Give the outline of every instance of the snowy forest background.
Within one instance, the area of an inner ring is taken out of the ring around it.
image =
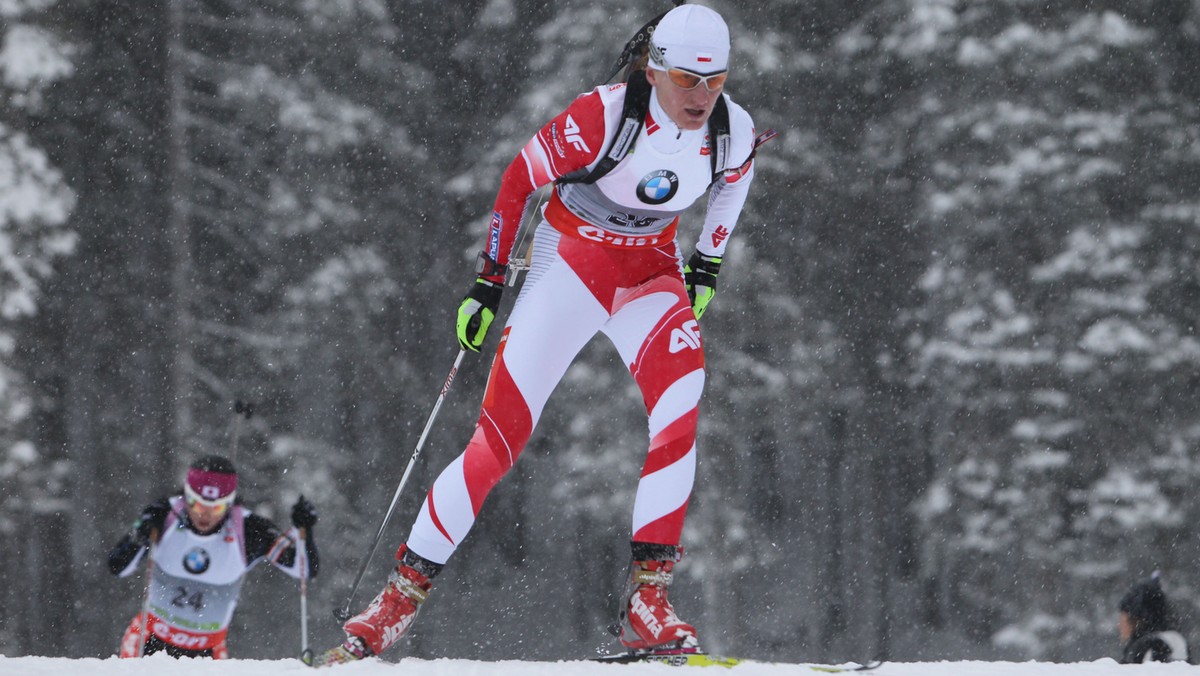
[[[1200,613],[1197,480],[1200,476],[1200,108],[1200,3],[1195,0],[709,0],[730,22],[735,47],[729,94],[782,136],[763,150],[751,199],[727,256],[719,294],[703,320],[710,372],[701,425],[701,463],[674,602],[711,649],[771,659],[1089,659],[1116,654],[1115,603],[1131,582],[1159,568],[1185,621]],[[147,501],[173,491],[196,454],[230,451],[235,400],[255,402],[237,453],[245,501],[282,524],[300,492],[319,505],[323,572],[310,588],[311,642],[320,647],[341,635],[329,611],[342,605],[454,357],[453,311],[468,286],[501,169],[543,121],[606,77],[623,41],[670,2],[654,0],[0,0],[0,654],[104,657],[139,606],[142,578],[112,579],[103,559]],[[626,564],[630,506],[646,443],[640,397],[610,346],[599,338],[566,376],[518,468],[496,490],[400,654],[477,658],[578,658],[605,644]],[[489,361],[469,356],[355,603],[377,591],[430,479],[469,439]],[[267,567],[248,579],[229,645],[235,657],[294,656],[300,643],[297,585]],[[681,237],[690,252],[699,219]]]

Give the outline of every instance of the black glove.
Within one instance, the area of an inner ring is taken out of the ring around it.
[[[165,522],[165,518],[170,510],[169,504],[165,500],[151,504],[145,508],[133,525],[133,539],[138,545],[146,546],[150,544],[153,536],[161,529]]]
[[[707,256],[694,252],[684,270],[685,285],[697,320],[703,315],[709,303],[715,295],[717,277],[719,273],[722,261],[722,257]]]
[[[305,529],[310,529],[318,522],[318,515],[315,506],[302,495],[301,495],[292,508],[291,517],[293,525],[298,528]]]
[[[503,290],[503,282],[495,283],[479,277],[475,281],[459,307],[456,322],[457,339],[462,349],[478,352],[497,313]]]

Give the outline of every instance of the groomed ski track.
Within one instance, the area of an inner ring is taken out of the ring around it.
[[[821,673],[802,665],[768,664],[742,664],[731,669],[719,667],[674,667],[657,664],[612,665],[587,662],[545,662],[406,659],[396,663],[371,660],[314,671],[297,660],[175,660],[164,655],[155,655],[142,660],[49,658],[45,657],[0,657],[0,674],[7,676],[291,676],[409,676],[632,676],[674,674],[678,676],[717,676],[726,673],[736,676],[810,676]],[[1181,664],[1120,665],[1109,658],[1091,662],[1061,664],[1038,662],[976,662],[886,663],[868,674],[880,676],[1091,676],[1200,675],[1200,667]]]

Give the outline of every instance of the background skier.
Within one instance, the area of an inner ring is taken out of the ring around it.
[[[722,93],[729,69],[729,33],[723,18],[708,7],[684,4],[663,15],[649,44],[648,70],[633,70],[628,84],[604,85],[582,95],[538,131],[504,172],[475,279],[458,310],[456,332],[461,349],[478,352],[496,315],[514,242],[535,190],[555,182],[532,243],[531,266],[497,349],[477,426],[464,452],[441,473],[428,493],[384,589],[363,612],[345,622],[346,643],[315,658],[320,665],[382,653],[408,630],[439,571],[468,533],[490,489],[510,469],[527,442],[549,396],[581,349],[600,331],[611,340],[641,390],[649,418],[650,443],[633,508],[631,565],[618,633],[626,647],[698,649],[697,630],[677,616],[666,594],[681,554],[680,537],[695,475],[698,404],[705,379],[703,343],[698,321],[714,295],[722,258],[753,179],[754,126],[748,113]],[[680,213],[708,193],[708,210],[687,265],[675,237]],[[631,127],[626,103],[636,90],[644,93]],[[628,150],[614,165],[603,160]]]
[[[228,657],[226,634],[239,598],[243,576],[264,558],[296,579],[305,571],[309,578],[317,574],[319,559],[312,528],[318,520],[315,507],[302,495],[292,507],[293,529],[283,534],[275,524],[237,502],[237,475],[231,460],[211,454],[192,462],[184,481],[183,494],[156,501],[145,508],[131,529],[108,555],[110,572],[123,577],[134,573],[148,551],[153,557],[145,614],[149,624],[143,629],[143,612],[134,617],[120,642],[120,657],[138,657],[162,651],[176,657]],[[296,544],[299,529],[305,529],[305,554],[298,558]]]
[[[1188,643],[1179,630],[1172,610],[1160,583],[1159,574],[1157,570],[1149,579],[1138,582],[1119,602],[1118,628],[1123,650],[1120,661],[1125,664],[1150,662],[1189,661]]]

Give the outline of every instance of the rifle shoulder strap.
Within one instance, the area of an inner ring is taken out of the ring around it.
[[[718,180],[724,173],[729,155],[731,142],[730,121],[729,113],[725,96],[723,92],[717,99],[708,121],[708,125],[712,178],[710,185]]]
[[[578,183],[592,184],[612,171],[629,153],[642,129],[649,105],[652,89],[643,71],[631,72],[623,105],[621,126],[606,152],[593,169],[585,174],[570,174],[557,180],[557,184]],[[729,157],[730,139],[730,120],[725,94],[718,97],[708,123],[712,179],[712,183],[723,175]]]
[[[558,184],[575,183],[591,184],[610,172],[628,153],[633,146],[643,126],[646,112],[649,106],[649,99],[652,89],[642,70],[632,72],[626,86],[626,92],[623,105],[621,126],[605,154],[591,171],[583,175],[570,174],[557,180]]]

